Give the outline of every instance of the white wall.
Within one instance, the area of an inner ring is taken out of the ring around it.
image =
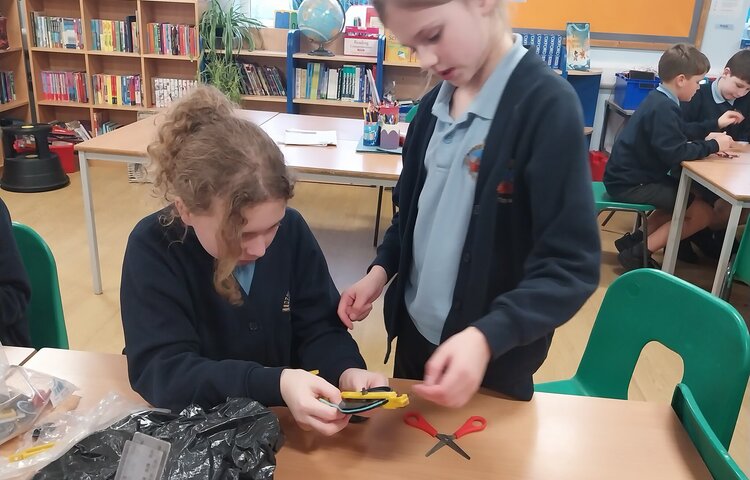
[[[661,52],[640,50],[600,48],[593,47],[591,54],[592,68],[603,69],[601,90],[600,91],[591,144],[592,149],[598,148],[604,102],[610,97],[614,83],[614,73],[621,71],[650,68],[656,70]],[[742,0],[743,7],[742,12],[735,17],[729,17],[715,13],[712,8],[709,14],[705,30],[701,49],[711,62],[712,67],[710,73],[717,74],[722,71],[727,60],[738,50],[747,12],[750,5],[750,0]],[[718,25],[729,25],[727,29]],[[722,0],[713,0],[714,4]],[[611,141],[608,136],[608,143]]]

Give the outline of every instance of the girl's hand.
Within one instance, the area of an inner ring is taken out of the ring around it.
[[[364,389],[383,386],[388,386],[388,378],[384,375],[366,370],[354,368],[351,368],[344,371],[341,375],[339,381],[339,387],[341,391],[349,391],[358,392]]]
[[[491,350],[483,333],[475,327],[468,327],[439,346],[425,365],[424,383],[414,385],[413,391],[420,396],[442,406],[457,408],[465,405],[479,389],[491,356]]]
[[[343,429],[348,423],[350,416],[342,414],[336,409],[326,405],[318,400],[321,397],[337,404],[341,402],[340,391],[321,377],[316,376],[304,370],[294,369],[284,369],[280,378],[280,388],[282,397],[299,426],[304,430],[315,430],[327,436],[332,435]]]
[[[353,321],[360,321],[367,317],[372,309],[372,302],[376,300],[381,294],[383,289],[387,282],[387,275],[385,271],[382,267],[375,265],[368,274],[359,281],[345,290],[342,294],[337,311],[340,319],[348,329],[353,329]]]

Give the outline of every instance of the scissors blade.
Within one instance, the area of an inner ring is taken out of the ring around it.
[[[472,458],[460,447],[455,443],[452,436],[443,434],[438,434],[437,437],[440,440],[426,453],[426,457],[431,455],[441,448],[446,445],[462,456],[468,460]]]

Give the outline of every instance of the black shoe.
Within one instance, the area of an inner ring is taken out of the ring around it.
[[[639,230],[633,233],[628,232],[614,242],[616,248],[619,253],[630,248],[643,241],[643,231]]]
[[[707,228],[706,228],[690,236],[689,239],[706,257],[716,260],[719,258],[723,241],[723,232],[715,232]]]
[[[618,260],[627,272],[635,269],[644,268],[643,259],[643,254],[645,246],[643,242],[641,242],[628,249],[624,250],[618,254]],[[650,252],[649,253],[647,259],[647,268],[661,269],[660,265],[652,258]]]
[[[699,258],[695,251],[693,250],[692,245],[690,240],[685,239],[680,242],[678,252],[677,258],[680,260],[690,264],[696,264],[699,262]]]

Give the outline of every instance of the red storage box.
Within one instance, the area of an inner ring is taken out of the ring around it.
[[[589,159],[592,178],[593,181],[602,181],[606,165],[608,159],[608,155],[604,152],[598,151],[589,151]]]
[[[59,141],[53,141],[49,146],[50,151],[56,153],[60,160],[61,165],[65,173],[73,173],[78,171],[79,167],[74,154],[74,146],[72,143]]]

